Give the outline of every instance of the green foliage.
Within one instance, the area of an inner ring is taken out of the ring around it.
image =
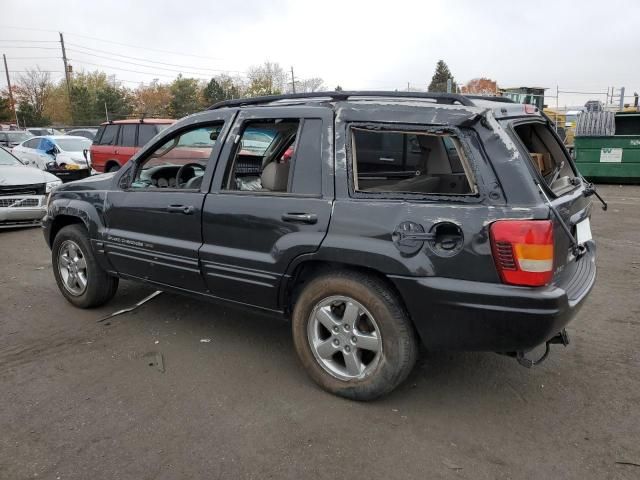
[[[235,98],[240,98],[242,95],[240,84],[240,82],[226,75],[223,74],[211,79],[206,85],[203,90],[202,95],[204,103],[202,107],[206,108],[218,102]]]
[[[46,126],[50,124],[49,118],[38,112],[36,108],[30,103],[22,99],[18,104],[18,115],[20,123],[22,126],[37,127]]]
[[[11,111],[10,101],[8,95],[4,95],[4,93],[0,93],[0,122],[15,122],[12,110]]]
[[[184,78],[180,73],[170,86],[172,98],[170,103],[169,112],[172,117],[177,119],[196,112],[201,109],[200,94],[200,90],[198,80],[191,78]]]
[[[71,88],[72,104],[72,114],[75,125],[91,125],[100,123],[106,120],[106,112],[108,111],[109,119],[118,119],[125,118],[133,112],[133,98],[127,89],[119,85],[114,78],[108,78],[104,72],[93,72],[76,74],[73,79]]]
[[[450,78],[452,82],[452,87],[451,92],[455,93],[457,90],[457,86],[454,80],[454,78],[447,65],[443,60],[438,60],[436,67],[435,72],[429,85],[428,90],[430,92],[447,92],[447,82]]]

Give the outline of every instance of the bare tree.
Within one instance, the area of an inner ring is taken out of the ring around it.
[[[315,78],[304,79],[296,82],[296,89],[297,91],[306,93],[311,92],[317,92],[322,91],[326,89],[324,82],[322,78],[314,77]]]
[[[34,116],[38,118],[42,118],[50,95],[53,87],[50,74],[49,72],[42,71],[39,66],[35,69],[28,69],[25,74],[21,75],[18,80],[18,93],[19,103],[23,105],[28,105],[32,111]]]
[[[286,90],[287,76],[281,66],[277,63],[266,62],[258,66],[254,66],[249,69],[247,74],[248,80],[248,84],[246,92],[246,96],[255,96],[276,94],[280,94]]]

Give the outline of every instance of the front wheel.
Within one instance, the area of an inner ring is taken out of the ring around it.
[[[299,296],[294,307],[292,322],[294,344],[301,362],[313,380],[329,392],[355,400],[372,400],[391,391],[407,377],[416,362],[418,349],[416,337],[413,327],[397,297],[385,283],[374,277],[355,272],[342,272],[322,276],[312,280]]]
[[[99,306],[107,302],[115,295],[118,285],[118,278],[111,276],[101,268],[96,260],[87,235],[86,229],[82,226],[73,224],[62,228],[55,237],[52,248],[52,264],[55,278],[59,289],[65,298],[74,305],[81,308],[90,308]]]

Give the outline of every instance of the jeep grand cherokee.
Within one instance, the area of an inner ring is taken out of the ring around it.
[[[366,401],[391,391],[407,377],[417,358],[419,340],[427,349],[480,350],[510,354],[527,366],[535,363],[526,353],[537,346],[568,342],[564,328],[582,305],[595,280],[595,247],[589,226],[593,190],[580,175],[548,121],[535,107],[456,95],[379,92],[330,92],[227,101],[181,120],[151,140],[120,171],[64,185],[53,192],[44,224],[59,289],[68,301],[81,308],[97,307],[114,297],[120,277],[145,282],[163,290],[194,295],[204,299],[245,305],[291,318],[294,344],[301,362],[313,380],[331,393]]]

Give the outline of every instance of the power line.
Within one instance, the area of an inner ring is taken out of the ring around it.
[[[95,37],[78,34],[74,33],[64,32],[71,36],[75,36],[94,40],[102,42],[107,43],[139,49],[158,52],[158,53],[162,53],[183,56],[188,56],[196,58],[200,58],[209,60],[214,59],[220,60],[220,58],[191,54],[180,52],[163,50],[147,47],[143,47],[138,45],[134,45],[102,39]]]
[[[35,49],[54,50],[58,50],[58,47],[49,47],[29,46],[9,46],[3,45],[2,48],[5,49]]]
[[[71,52],[79,53],[80,54],[128,64],[145,68],[152,68],[180,73],[193,73],[207,75],[207,73],[202,70],[209,70],[213,72],[225,73],[229,72],[236,73],[244,73],[246,72],[218,69],[213,69],[202,67],[192,67],[169,64],[158,62],[157,63],[164,65],[169,65],[190,69],[199,70],[194,72],[190,72],[183,70],[177,70],[165,67],[161,67],[157,65],[145,65],[135,62],[113,58],[97,54],[85,52],[76,49],[76,45],[70,43],[67,45],[72,45],[75,47],[67,49]],[[141,59],[137,59],[148,63],[152,63],[152,61]],[[134,57],[122,56],[126,58],[136,58]]]
[[[75,62],[83,64],[93,65],[98,67],[118,70],[147,75],[158,77],[162,77],[175,78],[175,75],[164,74],[155,72],[146,72],[137,70],[133,70],[119,67],[101,64],[94,63],[76,59]],[[211,78],[206,76],[205,76],[199,79],[205,80]],[[178,72],[181,73],[187,73],[185,72]]]
[[[56,43],[56,41],[48,40],[38,40],[18,39],[0,39],[0,42],[14,42],[35,43]]]

